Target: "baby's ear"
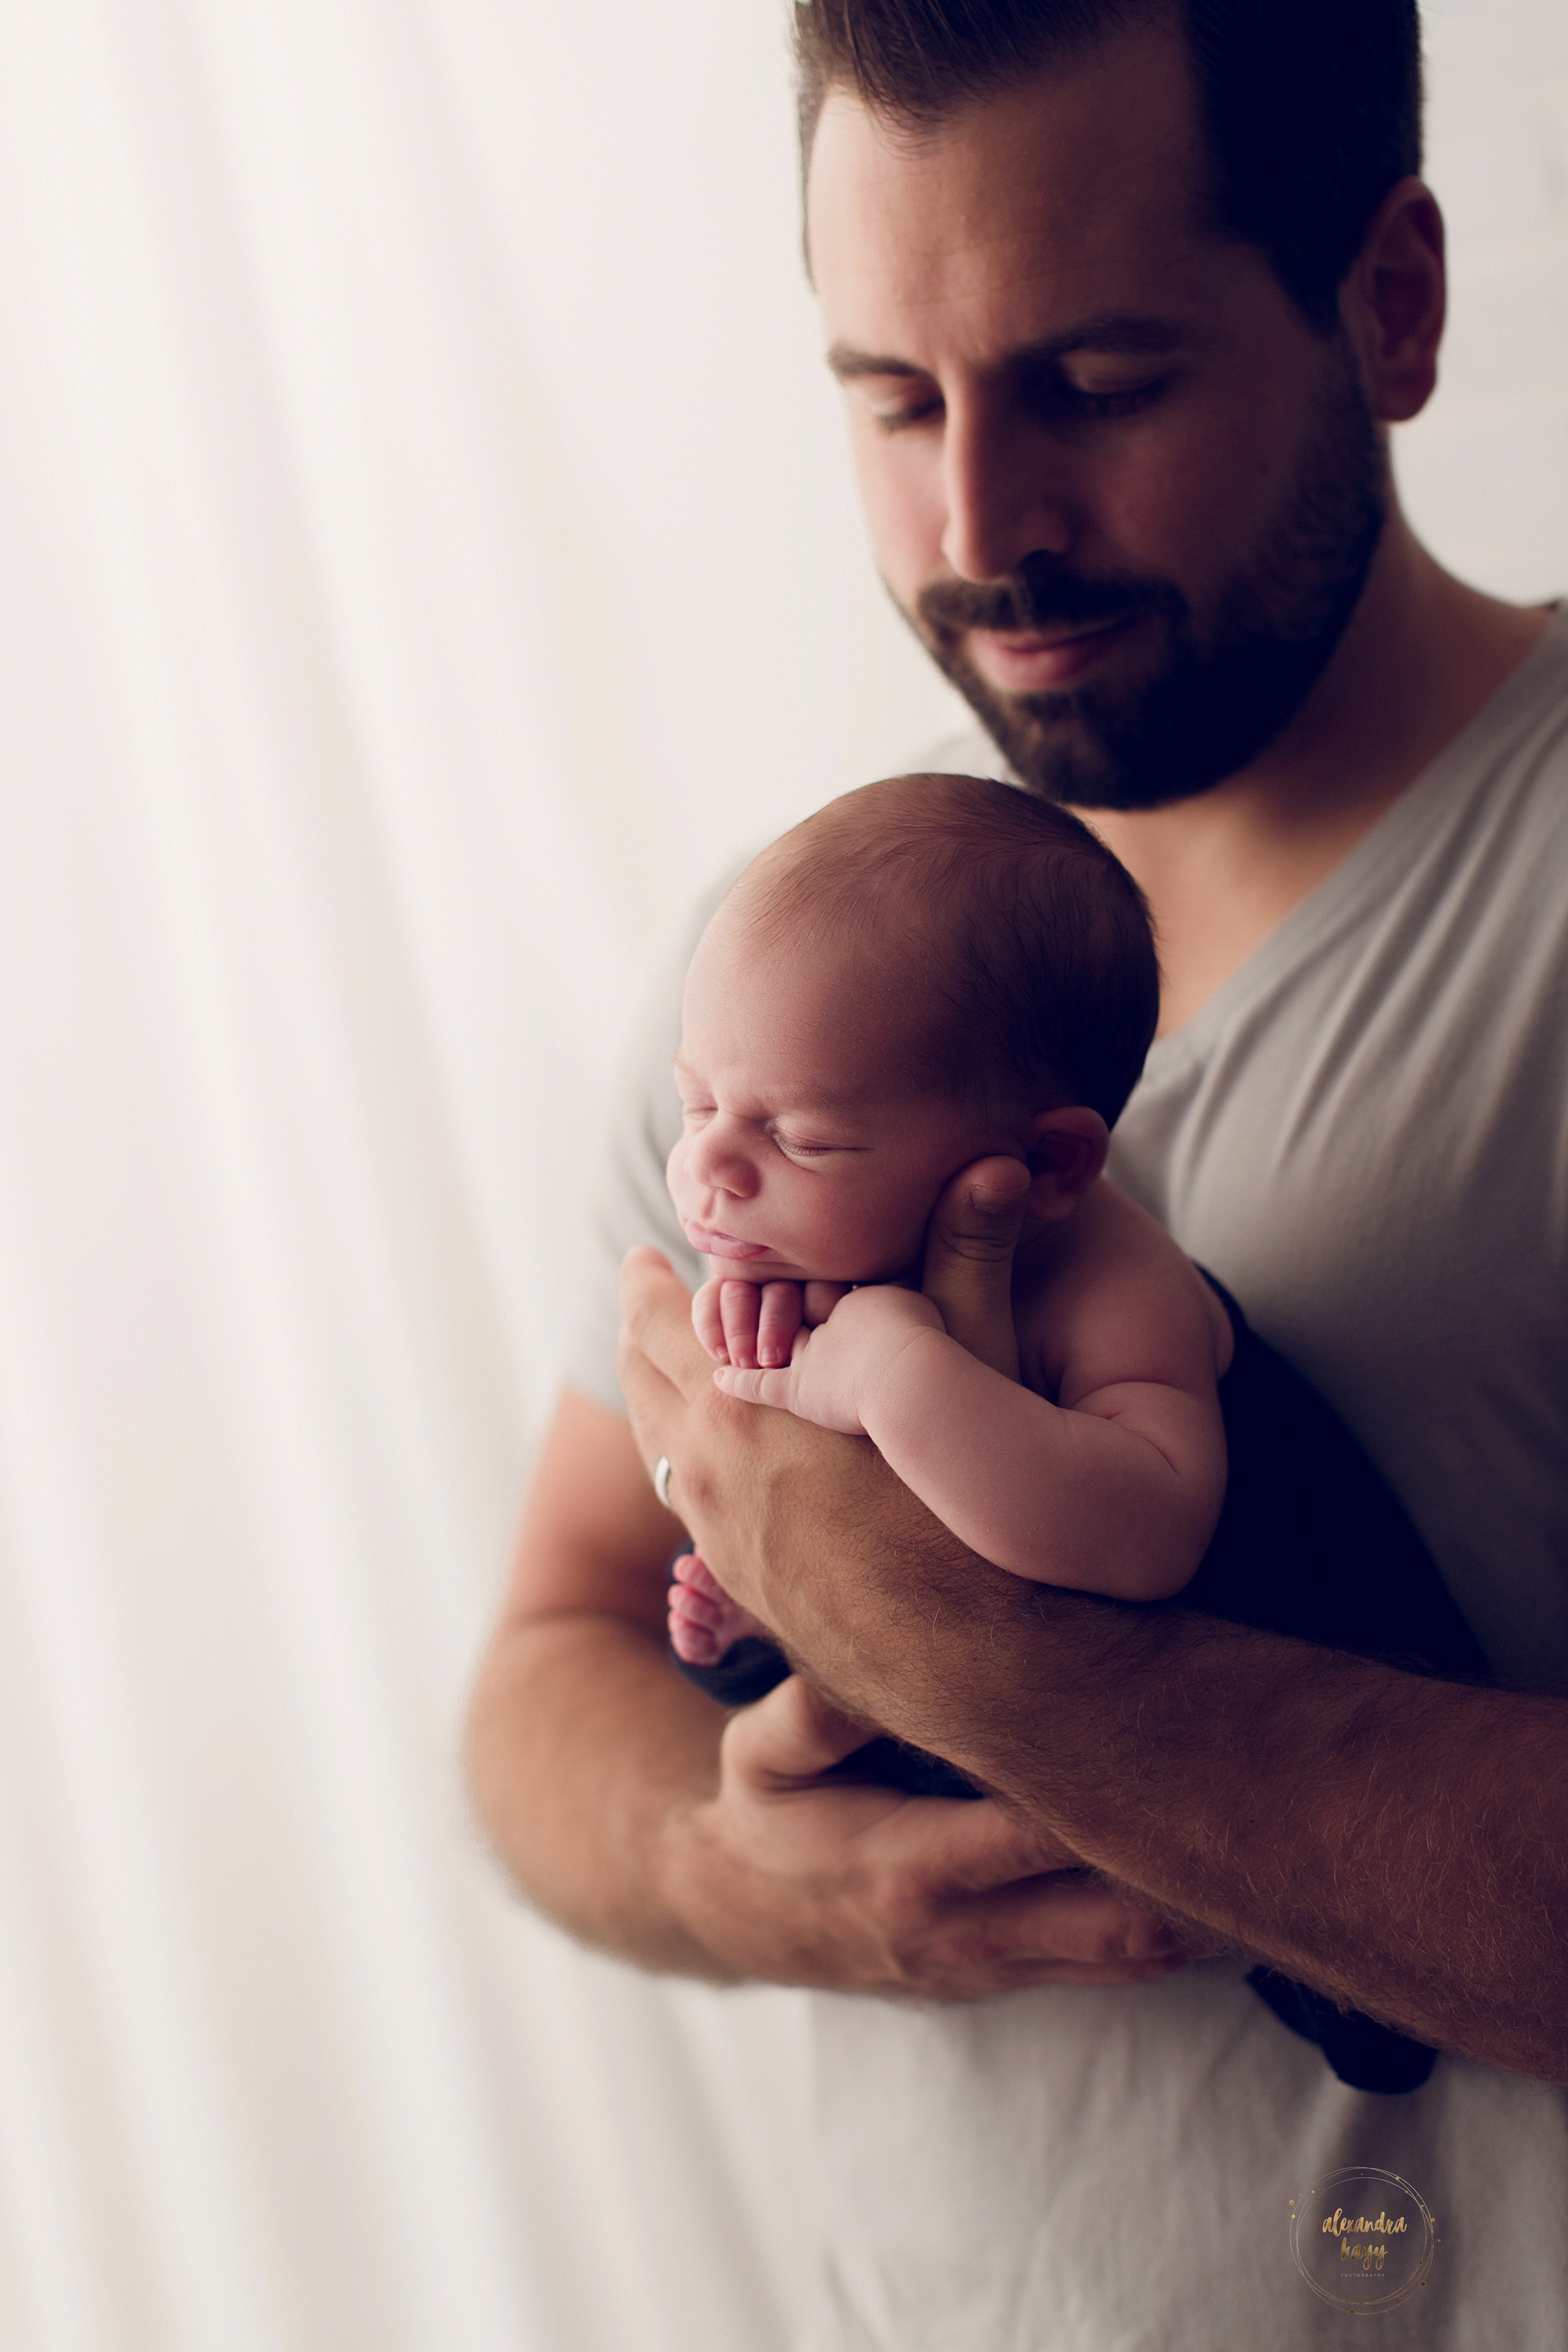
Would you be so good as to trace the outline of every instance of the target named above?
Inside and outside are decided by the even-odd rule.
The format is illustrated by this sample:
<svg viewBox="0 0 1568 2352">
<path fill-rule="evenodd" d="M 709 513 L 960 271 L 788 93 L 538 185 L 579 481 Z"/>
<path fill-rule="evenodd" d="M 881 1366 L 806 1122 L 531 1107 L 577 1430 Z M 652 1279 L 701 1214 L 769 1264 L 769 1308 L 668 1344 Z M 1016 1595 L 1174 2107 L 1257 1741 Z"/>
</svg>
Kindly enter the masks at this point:
<svg viewBox="0 0 1568 2352">
<path fill-rule="evenodd" d="M 1066 1217 L 1103 1170 L 1109 1146 L 1109 1130 L 1101 1115 L 1085 1106 L 1071 1106 L 1040 1113 L 1029 1123 L 1026 1158 L 1033 1178 L 1026 1213 L 1036 1219 L 1055 1222 Z"/>
</svg>

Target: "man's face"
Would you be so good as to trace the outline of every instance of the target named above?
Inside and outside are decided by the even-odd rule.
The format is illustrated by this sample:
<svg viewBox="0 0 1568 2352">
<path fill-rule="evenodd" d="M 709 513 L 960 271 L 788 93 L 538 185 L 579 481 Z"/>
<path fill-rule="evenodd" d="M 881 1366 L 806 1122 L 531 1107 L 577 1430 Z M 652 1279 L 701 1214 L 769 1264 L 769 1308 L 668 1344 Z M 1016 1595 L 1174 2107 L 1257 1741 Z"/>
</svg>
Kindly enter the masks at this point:
<svg viewBox="0 0 1568 2352">
<path fill-rule="evenodd" d="M 1386 465 L 1345 337 L 1319 337 L 1291 304 L 1259 250 L 1215 236 L 1201 222 L 1202 160 L 1185 60 L 1176 37 L 1155 27 L 1122 38 L 1005 97 L 973 108 L 918 145 L 836 91 L 819 122 L 808 188 L 808 239 L 836 370 L 847 388 L 858 470 L 875 549 L 893 597 L 1030 786 L 1081 806 L 1138 808 L 1191 795 L 1247 766 L 1296 711 L 1322 672 L 1360 595 L 1383 526 Z"/>
</svg>

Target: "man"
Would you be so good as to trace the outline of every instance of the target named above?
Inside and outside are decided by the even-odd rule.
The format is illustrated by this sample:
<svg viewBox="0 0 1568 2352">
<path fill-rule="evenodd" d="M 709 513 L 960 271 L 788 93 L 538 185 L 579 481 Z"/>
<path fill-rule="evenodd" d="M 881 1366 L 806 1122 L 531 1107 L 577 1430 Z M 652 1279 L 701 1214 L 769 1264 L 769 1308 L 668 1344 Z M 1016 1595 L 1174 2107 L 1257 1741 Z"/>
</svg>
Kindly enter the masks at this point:
<svg viewBox="0 0 1568 2352">
<path fill-rule="evenodd" d="M 883 574 L 1023 783 L 1086 811 L 1150 898 L 1165 971 L 1163 1034 L 1118 1135 L 1114 1170 L 1340 1407 L 1414 1515 L 1502 1678 L 1568 1682 L 1568 1320 L 1563 1301 L 1568 631 L 1450 580 L 1408 533 L 1388 478 L 1384 432 L 1429 396 L 1443 314 L 1441 220 L 1417 178 L 1415 12 L 1399 0 L 1194 0 L 1172 10 L 1020 0 L 816 0 L 801 13 L 809 254 Z M 1383 2322 L 1386 2343 L 1530 2345 L 1563 2340 L 1568 2041 L 1568 1707 L 1545 1690 L 1466 1690 L 1198 1617 L 1016 1587 L 931 1523 L 867 1446 L 716 1396 L 669 1268 L 647 1253 L 627 1270 L 626 1427 L 589 1357 L 551 1435 L 474 1717 L 474 1783 L 500 1849 L 537 1898 L 578 1932 L 652 1968 L 818 1986 L 829 2278 L 812 2347 L 1294 2348 L 1344 2323 L 1289 2266 L 1289 2200 L 1342 2165 L 1403 2175 L 1437 2212 L 1442 2242 L 1429 2287 Z M 680 1517 L 738 1598 L 776 1629 L 805 1673 L 730 1723 L 666 1670 L 659 1567 L 677 1533 L 647 1482 L 662 1454 Z M 1447 2053 L 1425 2091 L 1388 2101 L 1349 2094 L 1246 1990 L 1248 1954 Z M 961 1809 L 816 1780 L 873 1723 L 952 1759 L 995 1793 Z M 616 1179 L 615 1242 L 672 1236 L 658 1170 L 670 1133 L 656 1066 L 674 1040 L 668 1006 Z M 1004 1281 L 1013 1230 L 956 1180 L 929 1242 L 944 1280 Z"/>
</svg>

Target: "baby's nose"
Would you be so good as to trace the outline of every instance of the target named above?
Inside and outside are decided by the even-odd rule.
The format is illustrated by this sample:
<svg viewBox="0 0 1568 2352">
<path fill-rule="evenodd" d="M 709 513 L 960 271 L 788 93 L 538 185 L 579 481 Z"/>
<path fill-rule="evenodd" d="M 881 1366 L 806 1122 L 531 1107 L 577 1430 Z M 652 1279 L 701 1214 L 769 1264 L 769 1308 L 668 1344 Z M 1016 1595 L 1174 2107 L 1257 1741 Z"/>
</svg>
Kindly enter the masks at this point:
<svg viewBox="0 0 1568 2352">
<path fill-rule="evenodd" d="M 757 1188 L 757 1173 L 751 1155 L 739 1139 L 716 1125 L 699 1138 L 699 1147 L 693 1160 L 693 1173 L 703 1182 L 736 1197 L 750 1197 Z"/>
</svg>

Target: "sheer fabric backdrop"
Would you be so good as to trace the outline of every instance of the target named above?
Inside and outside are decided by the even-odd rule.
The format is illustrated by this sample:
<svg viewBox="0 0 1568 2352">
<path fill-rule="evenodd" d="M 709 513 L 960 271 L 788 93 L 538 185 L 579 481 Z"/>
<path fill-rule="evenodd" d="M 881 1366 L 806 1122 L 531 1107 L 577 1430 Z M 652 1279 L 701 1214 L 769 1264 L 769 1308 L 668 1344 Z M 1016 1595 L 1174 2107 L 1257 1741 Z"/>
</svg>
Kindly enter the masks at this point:
<svg viewBox="0 0 1568 2352">
<path fill-rule="evenodd" d="M 576 1951 L 505 1896 L 468 1821 L 454 1763 L 461 1706 L 571 1310 L 571 1233 L 619 1034 L 682 899 L 727 857 L 839 788 L 900 764 L 952 708 L 885 605 L 865 555 L 800 264 L 782 20 L 761 0 L 572 10 L 530 0 L 22 0 L 0 17 L 0 2344 L 25 2352 L 763 2352 L 785 2346 L 809 2268 L 805 2013 L 794 1996 L 658 1986 Z M 1430 9 L 1434 180 L 1451 209 L 1457 299 L 1446 392 L 1400 448 L 1412 504 L 1440 551 L 1491 586 L 1536 597 L 1563 587 L 1568 532 L 1568 28 L 1555 0 L 1441 0 Z"/>
</svg>

